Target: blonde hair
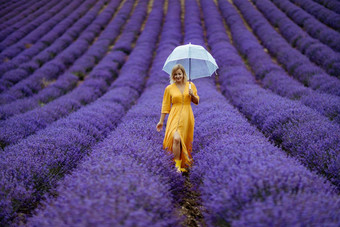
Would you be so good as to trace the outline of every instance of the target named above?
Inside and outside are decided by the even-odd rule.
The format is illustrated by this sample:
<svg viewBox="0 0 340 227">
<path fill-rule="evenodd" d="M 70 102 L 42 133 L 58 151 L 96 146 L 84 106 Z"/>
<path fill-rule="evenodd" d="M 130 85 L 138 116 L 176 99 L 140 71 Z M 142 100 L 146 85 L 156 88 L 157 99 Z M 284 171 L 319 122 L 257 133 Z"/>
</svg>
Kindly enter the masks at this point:
<svg viewBox="0 0 340 227">
<path fill-rule="evenodd" d="M 170 84 L 173 84 L 174 82 L 173 76 L 178 69 L 180 69 L 182 71 L 184 78 L 183 77 L 184 82 L 187 82 L 188 78 L 186 72 L 184 68 L 181 64 L 176 64 L 172 69 L 172 71 L 170 77 Z"/>
</svg>

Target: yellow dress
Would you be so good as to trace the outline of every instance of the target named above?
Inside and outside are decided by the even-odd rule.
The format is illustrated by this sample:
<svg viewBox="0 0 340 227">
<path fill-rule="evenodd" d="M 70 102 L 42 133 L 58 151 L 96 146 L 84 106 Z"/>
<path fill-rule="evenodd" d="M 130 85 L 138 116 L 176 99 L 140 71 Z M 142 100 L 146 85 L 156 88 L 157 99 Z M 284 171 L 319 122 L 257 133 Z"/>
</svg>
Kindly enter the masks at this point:
<svg viewBox="0 0 340 227">
<path fill-rule="evenodd" d="M 195 122 L 193 112 L 191 106 L 191 98 L 189 94 L 189 82 L 186 83 L 183 95 L 175 83 L 167 86 L 164 92 L 163 100 L 162 105 L 162 113 L 169 114 L 166 127 L 165 135 L 162 148 L 172 152 L 173 138 L 175 132 L 178 131 L 181 138 L 181 154 L 180 158 L 182 161 L 181 168 L 189 167 L 192 163 L 192 158 L 191 154 L 194 130 L 194 124 Z M 191 88 L 195 96 L 199 99 L 195 85 L 191 81 Z"/>
</svg>

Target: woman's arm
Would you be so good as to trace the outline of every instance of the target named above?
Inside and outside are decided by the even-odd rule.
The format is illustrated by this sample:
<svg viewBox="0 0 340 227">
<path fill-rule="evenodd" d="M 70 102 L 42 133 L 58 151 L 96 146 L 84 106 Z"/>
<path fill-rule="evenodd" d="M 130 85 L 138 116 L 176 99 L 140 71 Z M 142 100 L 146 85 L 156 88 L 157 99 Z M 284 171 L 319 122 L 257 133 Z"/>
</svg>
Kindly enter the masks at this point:
<svg viewBox="0 0 340 227">
<path fill-rule="evenodd" d="M 197 105 L 198 103 L 198 98 L 194 95 L 192 90 L 190 88 L 189 90 L 189 94 L 191 97 L 191 101 L 195 104 Z"/>
<path fill-rule="evenodd" d="M 156 129 L 158 132 L 162 130 L 163 126 L 163 124 L 166 114 L 168 114 L 170 112 L 171 106 L 171 95 L 169 90 L 169 86 L 167 86 L 164 92 L 162 105 L 161 116 L 159 122 L 157 124 Z"/>
<path fill-rule="evenodd" d="M 163 127 L 163 123 L 166 115 L 166 113 L 161 113 L 161 116 L 159 122 L 157 124 L 156 129 L 159 133 L 161 131 Z"/>
</svg>

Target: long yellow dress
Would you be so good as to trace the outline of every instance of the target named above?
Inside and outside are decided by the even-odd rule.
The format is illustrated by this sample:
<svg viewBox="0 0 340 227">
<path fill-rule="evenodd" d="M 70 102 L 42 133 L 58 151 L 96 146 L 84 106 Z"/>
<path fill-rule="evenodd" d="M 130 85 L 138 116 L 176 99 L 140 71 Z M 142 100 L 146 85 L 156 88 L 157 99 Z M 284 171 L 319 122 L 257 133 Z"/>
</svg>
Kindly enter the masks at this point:
<svg viewBox="0 0 340 227">
<path fill-rule="evenodd" d="M 163 100 L 162 105 L 162 113 L 169 114 L 166 127 L 165 135 L 162 148 L 172 152 L 173 138 L 175 132 L 178 131 L 180 135 L 181 139 L 181 154 L 180 159 L 182 160 L 181 164 L 181 168 L 189 167 L 192 163 L 192 158 L 191 154 L 194 130 L 194 124 L 195 122 L 193 112 L 191 106 L 191 98 L 189 94 L 189 82 L 186 83 L 183 95 L 175 83 L 167 86 L 164 92 Z M 196 86 L 191 82 L 191 88 L 195 96 L 199 99 L 197 92 Z"/>
</svg>

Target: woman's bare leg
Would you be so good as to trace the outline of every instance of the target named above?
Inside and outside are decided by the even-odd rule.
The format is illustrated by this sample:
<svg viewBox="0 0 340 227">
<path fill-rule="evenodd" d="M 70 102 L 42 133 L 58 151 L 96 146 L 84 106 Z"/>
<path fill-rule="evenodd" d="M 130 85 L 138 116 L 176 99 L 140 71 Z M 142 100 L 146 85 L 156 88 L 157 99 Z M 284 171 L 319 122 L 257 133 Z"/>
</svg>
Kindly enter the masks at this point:
<svg viewBox="0 0 340 227">
<path fill-rule="evenodd" d="M 173 147 L 172 145 L 174 155 L 174 159 L 177 160 L 181 159 L 180 158 L 181 150 L 181 140 L 180 135 L 177 130 L 174 134 L 173 143 Z"/>
</svg>

